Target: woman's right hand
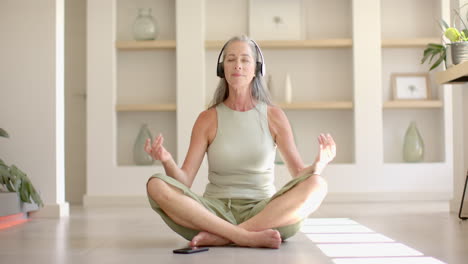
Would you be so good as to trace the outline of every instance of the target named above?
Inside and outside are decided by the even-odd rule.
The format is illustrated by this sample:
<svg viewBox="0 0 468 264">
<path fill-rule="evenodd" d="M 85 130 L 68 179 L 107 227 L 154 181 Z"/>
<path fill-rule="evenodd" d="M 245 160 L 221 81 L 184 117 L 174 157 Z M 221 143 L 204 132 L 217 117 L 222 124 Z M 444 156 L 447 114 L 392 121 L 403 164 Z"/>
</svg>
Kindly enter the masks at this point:
<svg viewBox="0 0 468 264">
<path fill-rule="evenodd" d="M 154 140 L 152 144 L 149 138 L 146 140 L 145 147 L 145 152 L 146 152 L 155 160 L 159 160 L 164 163 L 165 162 L 169 161 L 172 157 L 170 153 L 164 148 L 163 144 L 164 140 L 163 136 L 160 133 Z"/>
</svg>

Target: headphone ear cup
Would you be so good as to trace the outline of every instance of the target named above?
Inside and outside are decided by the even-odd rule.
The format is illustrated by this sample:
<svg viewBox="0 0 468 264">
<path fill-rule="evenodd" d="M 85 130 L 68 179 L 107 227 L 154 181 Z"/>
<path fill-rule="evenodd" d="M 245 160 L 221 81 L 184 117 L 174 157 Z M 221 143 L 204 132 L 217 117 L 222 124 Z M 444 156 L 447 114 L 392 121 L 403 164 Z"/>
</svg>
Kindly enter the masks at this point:
<svg viewBox="0 0 468 264">
<path fill-rule="evenodd" d="M 217 65 L 217 76 L 221 78 L 224 78 L 225 77 L 224 73 L 224 69 L 222 61 L 221 63 L 220 61 Z"/>
<path fill-rule="evenodd" d="M 264 73 L 263 72 L 263 63 L 261 62 L 256 62 L 256 75 L 261 75 L 262 77 Z"/>
</svg>

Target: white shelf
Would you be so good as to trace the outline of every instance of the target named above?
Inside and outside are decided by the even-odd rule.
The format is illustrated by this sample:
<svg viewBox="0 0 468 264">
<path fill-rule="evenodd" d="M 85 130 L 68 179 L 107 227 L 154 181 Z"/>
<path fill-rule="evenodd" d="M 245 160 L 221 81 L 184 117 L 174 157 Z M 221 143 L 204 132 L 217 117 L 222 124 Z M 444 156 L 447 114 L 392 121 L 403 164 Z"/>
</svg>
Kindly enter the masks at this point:
<svg viewBox="0 0 468 264">
<path fill-rule="evenodd" d="M 127 41 L 116 41 L 115 45 L 118 50 L 136 50 L 157 49 L 175 49 L 176 47 L 176 41 L 174 40 L 160 40 L 140 41 L 129 40 Z"/>
<path fill-rule="evenodd" d="M 384 102 L 384 106 L 382 106 L 386 109 L 411 109 L 432 108 L 442 108 L 443 106 L 443 102 L 439 100 L 400 100 L 396 101 L 388 101 Z"/>
<path fill-rule="evenodd" d="M 382 42 L 382 47 L 385 48 L 422 48 L 426 47 L 427 44 L 431 43 L 435 43 L 440 44 L 442 39 L 438 38 L 396 38 L 394 39 L 383 39 Z"/>
<path fill-rule="evenodd" d="M 302 49 L 325 48 L 348 48 L 352 47 L 352 38 L 337 38 L 335 39 L 322 39 L 300 40 L 279 40 L 257 41 L 258 45 L 263 49 Z M 225 42 L 220 40 L 211 40 L 205 42 L 205 48 L 210 49 L 221 49 Z"/>
<path fill-rule="evenodd" d="M 321 39 L 299 40 L 280 40 L 258 41 L 258 44 L 264 49 L 306 49 L 329 48 L 349 48 L 353 46 L 353 42 L 351 38 L 337 38 L 335 39 Z M 144 41 L 122 40 L 120 41 L 116 41 L 116 48 L 120 50 L 133 50 L 156 49 L 176 49 L 176 40 L 156 40 Z M 382 48 L 419 48 L 424 47 L 429 43 L 441 43 L 440 38 L 400 38 L 396 39 L 382 39 Z M 205 49 L 221 49 L 225 42 L 224 40 L 207 40 L 205 43 Z"/>
<path fill-rule="evenodd" d="M 353 103 L 350 101 L 319 101 L 315 102 L 305 102 L 283 103 L 276 104 L 280 107 L 285 110 L 316 110 L 337 109 L 335 110 L 344 109 L 353 109 Z"/>
<path fill-rule="evenodd" d="M 176 111 L 176 104 L 118 104 L 120 105 L 116 105 L 116 111 L 119 112 L 149 112 L 170 111 Z"/>
</svg>

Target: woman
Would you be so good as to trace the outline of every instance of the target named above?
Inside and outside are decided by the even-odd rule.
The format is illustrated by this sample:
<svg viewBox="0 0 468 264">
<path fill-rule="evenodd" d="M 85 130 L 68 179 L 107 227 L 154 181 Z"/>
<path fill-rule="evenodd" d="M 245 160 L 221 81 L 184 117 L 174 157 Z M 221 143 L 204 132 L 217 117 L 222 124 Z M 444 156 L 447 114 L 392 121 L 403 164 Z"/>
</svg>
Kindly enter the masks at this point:
<svg viewBox="0 0 468 264">
<path fill-rule="evenodd" d="M 318 137 L 320 149 L 313 165 L 305 167 L 295 145 L 291 128 L 286 116 L 281 109 L 271 104 L 263 79 L 264 69 L 262 52 L 254 41 L 245 36 L 230 38 L 221 51 L 223 62 L 218 58 L 217 74 L 221 78 L 210 108 L 200 114 L 193 127 L 189 149 L 183 165 L 179 168 L 168 151 L 163 147 L 164 138 L 160 135 L 151 143 L 147 140 L 145 150 L 153 159 L 162 161 L 166 174 L 154 174 L 147 183 L 148 198 L 152 207 L 172 229 L 190 241 L 190 246 L 218 246 L 234 243 L 240 246 L 278 248 L 282 241 L 293 235 L 299 230 L 302 220 L 318 208 L 327 192 L 327 184 L 320 175 L 323 169 L 336 156 L 336 146 L 331 136 L 322 134 Z M 273 183 L 274 177 L 273 171 L 276 148 L 280 150 L 293 179 L 276 193 Z M 204 156 L 207 152 L 209 167 L 209 182 L 203 197 L 196 195 L 190 189 Z"/>
</svg>

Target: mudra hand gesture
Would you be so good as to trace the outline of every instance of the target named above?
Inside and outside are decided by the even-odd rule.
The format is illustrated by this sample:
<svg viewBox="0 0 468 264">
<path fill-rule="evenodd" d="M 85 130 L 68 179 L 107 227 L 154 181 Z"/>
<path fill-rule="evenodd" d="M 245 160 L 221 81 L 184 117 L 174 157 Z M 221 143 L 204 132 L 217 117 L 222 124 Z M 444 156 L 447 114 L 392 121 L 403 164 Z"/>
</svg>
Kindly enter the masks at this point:
<svg viewBox="0 0 468 264">
<path fill-rule="evenodd" d="M 319 153 L 316 158 L 315 161 L 315 173 L 317 174 L 321 174 L 322 170 L 324 169 L 326 165 L 334 159 L 336 155 L 336 145 L 331 135 L 329 134 L 320 134 L 318 138 L 319 146 Z"/>
<path fill-rule="evenodd" d="M 164 162 L 169 161 L 172 157 L 170 153 L 164 148 L 163 144 L 164 140 L 163 136 L 160 133 L 155 139 L 152 144 L 149 138 L 146 141 L 144 149 L 154 160 L 159 160 L 164 163 Z"/>
</svg>

